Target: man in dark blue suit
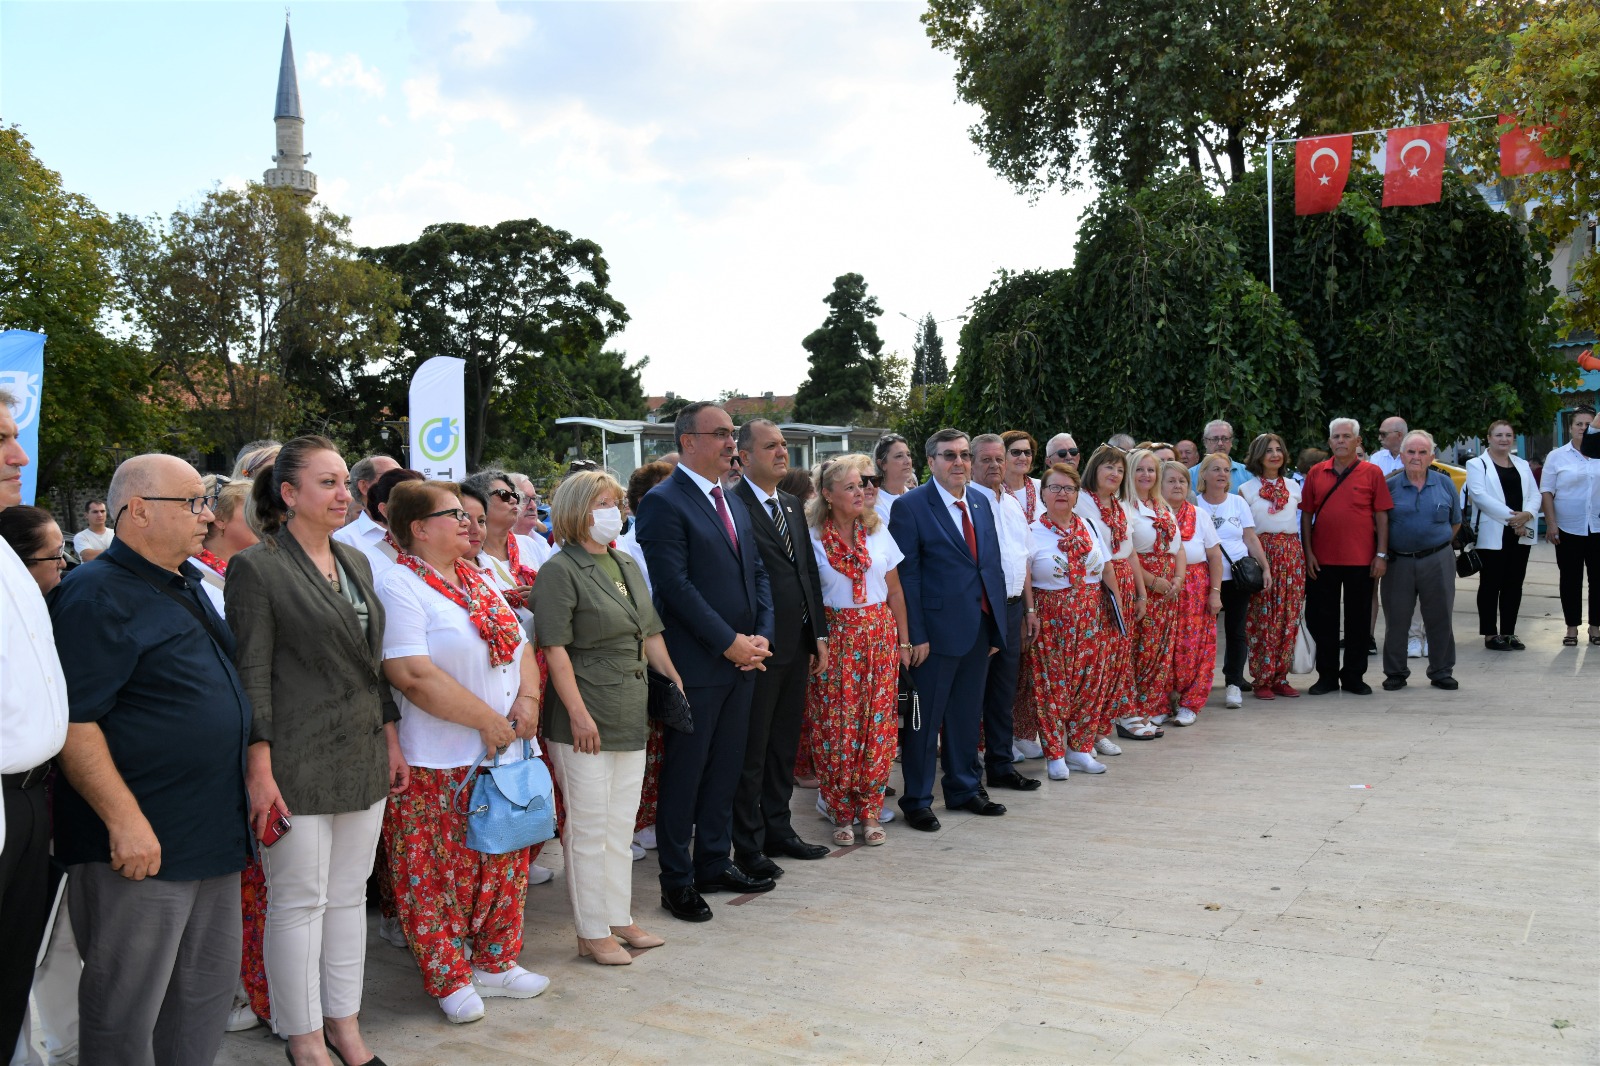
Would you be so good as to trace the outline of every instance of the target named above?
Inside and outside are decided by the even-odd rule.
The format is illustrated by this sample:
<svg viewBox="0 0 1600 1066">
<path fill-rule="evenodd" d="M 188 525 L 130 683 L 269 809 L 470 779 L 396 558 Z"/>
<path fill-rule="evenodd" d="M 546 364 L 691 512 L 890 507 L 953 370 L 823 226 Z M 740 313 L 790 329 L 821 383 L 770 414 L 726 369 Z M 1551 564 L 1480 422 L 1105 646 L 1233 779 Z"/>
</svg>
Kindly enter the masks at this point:
<svg viewBox="0 0 1600 1066">
<path fill-rule="evenodd" d="M 897 569 L 906 604 L 914 679 L 921 705 L 920 729 L 907 728 L 901 741 L 904 790 L 900 803 L 910 827 L 928 832 L 941 828 L 931 809 L 935 761 L 943 728 L 943 790 L 946 807 L 991 816 L 1005 814 L 1005 806 L 990 801 L 975 768 L 988 656 L 1020 637 L 996 620 L 996 611 L 1005 611 L 1006 589 L 992 504 L 977 492 L 968 492 L 973 457 L 966 433 L 944 428 L 927 440 L 925 451 L 934 479 L 898 498 L 890 516 L 890 530 L 905 557 Z"/>
<path fill-rule="evenodd" d="M 685 684 L 694 724 L 694 733 L 666 732 L 659 791 L 657 833 L 663 906 L 682 921 L 708 921 L 713 914 L 700 895 L 702 891 L 765 892 L 776 886 L 770 877 L 749 877 L 730 858 L 733 802 L 742 771 L 755 672 L 764 670 L 775 628 L 770 584 L 744 503 L 721 487 L 735 453 L 734 425 L 725 410 L 701 401 L 683 408 L 674 426 L 681 459 L 673 475 L 643 497 L 637 513 L 637 539 L 647 559 L 656 607 L 664 622 L 667 648 Z"/>
</svg>

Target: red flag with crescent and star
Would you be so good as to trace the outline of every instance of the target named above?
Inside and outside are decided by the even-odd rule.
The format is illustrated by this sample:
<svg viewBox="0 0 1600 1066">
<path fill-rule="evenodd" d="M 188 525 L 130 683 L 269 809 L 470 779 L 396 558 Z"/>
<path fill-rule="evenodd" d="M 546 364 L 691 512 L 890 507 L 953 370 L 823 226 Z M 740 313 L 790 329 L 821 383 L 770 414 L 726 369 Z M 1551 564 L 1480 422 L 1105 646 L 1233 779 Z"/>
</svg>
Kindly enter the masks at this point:
<svg viewBox="0 0 1600 1066">
<path fill-rule="evenodd" d="M 1387 136 L 1382 207 L 1434 204 L 1440 201 L 1449 123 L 1436 123 L 1422 126 L 1390 129 Z"/>
<path fill-rule="evenodd" d="M 1499 117 L 1501 127 L 1510 127 L 1500 135 L 1500 163 L 1502 176 L 1514 176 L 1570 168 L 1570 156 L 1550 157 L 1544 151 L 1543 138 L 1551 126 L 1518 126 L 1515 116 L 1502 113 Z"/>
<path fill-rule="evenodd" d="M 1352 134 L 1300 139 L 1296 143 L 1295 178 L 1295 203 L 1297 216 L 1333 211 L 1340 202 L 1349 176 L 1352 153 Z"/>
</svg>

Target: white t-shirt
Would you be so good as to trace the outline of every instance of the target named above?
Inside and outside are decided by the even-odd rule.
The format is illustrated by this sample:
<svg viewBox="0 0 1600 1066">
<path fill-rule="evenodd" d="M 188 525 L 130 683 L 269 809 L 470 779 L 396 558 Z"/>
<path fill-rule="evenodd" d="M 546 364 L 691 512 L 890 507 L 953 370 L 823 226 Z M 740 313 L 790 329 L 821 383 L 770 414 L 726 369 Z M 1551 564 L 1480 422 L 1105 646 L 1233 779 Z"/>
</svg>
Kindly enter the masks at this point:
<svg viewBox="0 0 1600 1066">
<path fill-rule="evenodd" d="M 1196 501 L 1197 508 L 1212 520 L 1224 555 L 1222 579 L 1226 581 L 1231 579 L 1231 566 L 1229 559 L 1240 559 L 1248 552 L 1243 537 L 1243 530 L 1254 528 L 1255 522 L 1249 506 L 1240 495 L 1229 493 L 1220 504 L 1209 504 L 1203 496 Z"/>
<path fill-rule="evenodd" d="M 1123 508 L 1130 534 L 1124 537 L 1121 547 L 1113 551 L 1111 547 L 1113 542 L 1110 529 L 1102 519 L 1096 499 L 1092 493 L 1080 491 L 1078 501 L 1074 509 L 1077 514 L 1090 524 L 1107 550 L 1110 560 L 1130 558 L 1134 551 L 1131 533 L 1133 518 L 1128 504 L 1122 501 L 1116 501 Z"/>
<path fill-rule="evenodd" d="M 1009 493 L 1002 491 L 998 498 L 990 497 L 994 511 L 1007 599 L 1022 595 L 1029 563 L 1030 547 L 1029 527 L 1032 520 L 1024 515 L 1024 505 Z"/>
<path fill-rule="evenodd" d="M 1138 501 L 1130 526 L 1135 553 L 1146 554 L 1154 551 L 1157 537 L 1155 524 L 1156 512 L 1146 501 Z M 1168 548 L 1168 554 L 1177 555 L 1180 549 L 1180 544 L 1176 528 L 1176 515 L 1173 518 L 1174 534 Z"/>
<path fill-rule="evenodd" d="M 1042 495 L 1040 479 L 1030 477 L 1026 480 L 1031 487 L 1034 502 L 1033 513 L 1028 514 L 1028 487 L 1008 491 L 1022 508 L 1030 524 L 1036 521 L 1044 514 L 1046 509 Z"/>
<path fill-rule="evenodd" d="M 889 494 L 880 485 L 874 505 L 875 509 L 881 520 L 882 525 L 886 528 L 889 521 L 892 508 L 899 496 Z"/>
<path fill-rule="evenodd" d="M 1190 566 L 1205 563 L 1207 549 L 1218 545 L 1219 540 L 1214 523 L 1210 519 L 1208 514 L 1196 507 L 1195 535 L 1182 542 L 1185 553 L 1186 565 Z"/>
<path fill-rule="evenodd" d="M 521 683 L 520 661 L 530 648 L 525 638 L 508 664 L 497 667 L 490 665 L 488 646 L 471 621 L 467 610 L 431 588 L 411 570 L 394 565 L 384 575 L 376 588 L 385 608 L 384 658 L 427 656 L 433 664 L 504 717 L 509 714 Z M 408 765 L 433 769 L 448 769 L 471 765 L 484 749 L 477 729 L 437 718 L 414 704 L 397 688 L 394 693 L 402 715 L 397 727 L 400 745 Z M 499 758 L 502 763 L 522 758 L 522 745 L 514 742 Z M 539 751 L 537 741 L 532 741 L 534 753 Z"/>
<path fill-rule="evenodd" d="M 1030 527 L 1030 565 L 1033 589 L 1045 591 L 1065 589 L 1071 586 L 1067 557 L 1059 548 L 1059 536 L 1057 532 L 1044 526 L 1042 522 L 1035 522 Z M 1107 557 L 1107 551 L 1092 525 L 1074 516 L 1090 534 L 1091 547 L 1085 557 L 1085 580 L 1092 584 L 1100 582 Z"/>
<path fill-rule="evenodd" d="M 1249 504 L 1258 534 L 1266 533 L 1300 533 L 1300 505 L 1302 486 L 1291 478 L 1283 477 L 1282 481 L 1288 490 L 1289 500 L 1276 514 L 1270 513 L 1270 504 L 1260 496 L 1264 483 L 1258 478 L 1253 478 L 1239 489 L 1239 495 Z"/>
<path fill-rule="evenodd" d="M 851 581 L 832 567 L 822 544 L 820 530 L 811 530 L 811 543 L 818 566 L 823 602 L 826 607 L 837 609 L 849 609 L 884 603 L 887 599 L 887 575 L 905 557 L 884 523 L 866 538 L 866 546 L 871 558 L 871 563 L 865 576 L 866 604 L 856 604 L 853 599 Z"/>
<path fill-rule="evenodd" d="M 76 533 L 73 538 L 74 551 L 81 557 L 84 551 L 104 552 L 110 546 L 114 538 L 114 531 L 108 526 L 102 533 L 97 534 L 86 528 Z"/>
</svg>

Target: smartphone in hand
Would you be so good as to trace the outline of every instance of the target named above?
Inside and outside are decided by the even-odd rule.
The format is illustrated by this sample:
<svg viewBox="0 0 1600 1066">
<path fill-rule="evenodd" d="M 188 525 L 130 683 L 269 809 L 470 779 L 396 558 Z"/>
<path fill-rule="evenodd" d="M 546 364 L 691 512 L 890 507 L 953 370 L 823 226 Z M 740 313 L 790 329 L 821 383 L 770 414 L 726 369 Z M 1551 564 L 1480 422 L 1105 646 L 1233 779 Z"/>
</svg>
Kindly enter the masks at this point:
<svg viewBox="0 0 1600 1066">
<path fill-rule="evenodd" d="M 271 847 L 293 828 L 287 814 L 279 803 L 274 803 L 268 814 L 268 820 L 261 837 L 261 844 L 265 847 Z"/>
</svg>

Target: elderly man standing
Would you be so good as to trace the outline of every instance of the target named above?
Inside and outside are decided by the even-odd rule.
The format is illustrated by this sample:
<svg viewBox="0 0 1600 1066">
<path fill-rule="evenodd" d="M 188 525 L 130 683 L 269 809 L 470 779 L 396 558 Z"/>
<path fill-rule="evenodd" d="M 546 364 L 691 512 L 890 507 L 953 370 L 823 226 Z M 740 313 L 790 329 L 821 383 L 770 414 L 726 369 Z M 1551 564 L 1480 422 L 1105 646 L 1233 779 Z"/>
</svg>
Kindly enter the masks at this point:
<svg viewBox="0 0 1600 1066">
<path fill-rule="evenodd" d="M 1176 460 L 1191 470 L 1195 469 L 1201 460 L 1201 456 L 1195 443 L 1191 440 L 1184 439 L 1176 442 L 1175 447 Z"/>
<path fill-rule="evenodd" d="M 352 498 L 352 505 L 347 512 L 345 527 L 334 534 L 336 539 L 366 552 L 382 540 L 387 531 L 368 514 L 367 505 L 368 493 L 381 476 L 391 470 L 400 469 L 399 463 L 390 456 L 380 454 L 365 457 L 355 462 L 349 469 L 347 485 Z"/>
<path fill-rule="evenodd" d="M 1044 448 L 1044 454 L 1041 458 L 1042 469 L 1048 472 L 1049 466 L 1055 463 L 1063 463 L 1077 469 L 1080 461 L 1080 450 L 1072 434 L 1063 432 L 1052 436 Z"/>
<path fill-rule="evenodd" d="M 233 664 L 234 637 L 201 588 L 201 577 L 188 558 L 198 551 L 213 515 L 198 472 L 175 456 L 142 455 L 121 464 L 108 493 L 119 535 L 100 559 L 68 574 L 52 597 L 51 611 L 60 650 L 71 655 L 75 668 L 68 686 L 71 725 L 59 762 L 65 779 L 55 797 L 55 854 L 69 869 L 68 903 L 84 967 L 79 992 L 81 1062 L 153 1066 L 203 1066 L 218 1054 L 239 973 L 241 949 L 240 873 L 251 853 L 244 766 L 252 712 Z"/>
<path fill-rule="evenodd" d="M 1407 422 L 1397 414 L 1384 419 L 1379 428 L 1379 440 L 1381 447 L 1371 455 L 1369 461 L 1376 465 L 1387 479 L 1405 468 L 1402 452 L 1402 443 L 1408 432 Z"/>
<path fill-rule="evenodd" d="M 1226 421 L 1218 419 L 1207 423 L 1203 433 L 1204 455 L 1218 453 L 1229 456 L 1231 461 L 1230 472 L 1229 493 L 1236 493 L 1243 484 L 1255 477 L 1238 460 L 1231 460 L 1234 443 L 1234 432 L 1231 424 Z M 1198 492 L 1199 458 L 1191 469 L 1191 484 Z"/>
<path fill-rule="evenodd" d="M 0 537 L 0 767 L 4 817 L 0 817 L 0 913 L 3 917 L 4 947 L 0 952 L 0 1055 L 9 1058 L 26 1014 L 35 961 L 50 910 L 49 826 L 43 785 L 53 757 L 60 751 L 67 733 L 67 692 L 47 610 L 35 579 L 5 540 Z M 30 460 L 20 443 L 13 411 L 16 401 L 12 394 L 0 389 L 0 510 L 21 504 L 21 470 Z"/>
<path fill-rule="evenodd" d="M 1373 580 L 1384 576 L 1388 558 L 1389 513 L 1394 505 L 1379 468 L 1356 457 L 1361 425 L 1353 418 L 1335 418 L 1329 425 L 1330 458 L 1314 465 L 1306 475 L 1301 504 L 1301 530 L 1307 574 L 1306 620 L 1316 644 L 1318 681 L 1307 690 L 1313 696 L 1340 690 L 1367 696 L 1372 690 L 1363 680 L 1371 636 L 1369 615 Z M 1339 661 L 1339 612 L 1342 598 L 1344 613 L 1344 650 L 1342 670 Z"/>
<path fill-rule="evenodd" d="M 1405 468 L 1385 481 L 1394 503 L 1389 522 L 1390 565 L 1381 585 L 1387 635 L 1383 646 L 1384 690 L 1393 691 L 1405 687 L 1409 673 L 1407 663 L 1407 629 L 1414 611 L 1420 608 L 1429 652 L 1427 673 L 1433 687 L 1451 691 L 1460 687 L 1453 675 L 1455 644 L 1453 634 L 1453 609 L 1456 581 L 1452 543 L 1461 521 L 1460 496 L 1448 475 L 1430 468 L 1436 451 L 1432 436 L 1424 431 L 1412 430 L 1404 436 L 1401 450 Z"/>
</svg>

